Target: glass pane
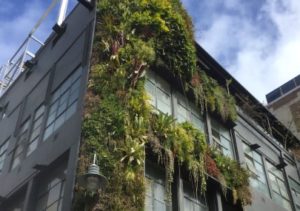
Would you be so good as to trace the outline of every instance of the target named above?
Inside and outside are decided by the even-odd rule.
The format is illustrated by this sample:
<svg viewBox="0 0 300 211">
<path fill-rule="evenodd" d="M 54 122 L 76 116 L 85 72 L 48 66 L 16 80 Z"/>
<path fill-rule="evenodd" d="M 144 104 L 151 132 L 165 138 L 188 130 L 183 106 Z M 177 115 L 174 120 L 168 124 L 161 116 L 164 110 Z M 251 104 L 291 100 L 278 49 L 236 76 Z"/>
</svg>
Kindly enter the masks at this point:
<svg viewBox="0 0 300 211">
<path fill-rule="evenodd" d="M 67 79 L 61 86 L 59 89 L 60 89 L 60 93 L 64 95 L 66 94 L 64 93 L 71 85 L 71 80 L 69 79 Z"/>
<path fill-rule="evenodd" d="M 50 114 L 47 120 L 47 126 L 53 123 L 55 119 L 56 116 L 54 112 L 51 116 Z"/>
<path fill-rule="evenodd" d="M 49 205 L 53 203 L 53 202 L 58 200 L 60 196 L 61 184 L 62 183 L 59 183 L 55 186 L 49 191 L 47 205 Z"/>
<path fill-rule="evenodd" d="M 156 200 L 154 200 L 154 211 L 166 211 L 166 204 L 163 202 Z"/>
<path fill-rule="evenodd" d="M 31 138 L 30 136 L 30 141 L 31 141 L 37 137 L 38 135 L 39 137 L 41 127 L 39 125 L 39 127 L 32 131 Z"/>
<path fill-rule="evenodd" d="M 171 99 L 169 94 L 159 89 L 157 89 L 157 109 L 161 110 L 164 114 L 165 113 L 171 114 Z"/>
<path fill-rule="evenodd" d="M 193 112 L 192 115 L 192 122 L 193 124 L 197 129 L 204 130 L 204 123 L 201 118 L 197 117 Z"/>
<path fill-rule="evenodd" d="M 55 202 L 55 203 L 48 207 L 45 211 L 58 211 L 58 202 Z"/>
<path fill-rule="evenodd" d="M 75 101 L 78 99 L 79 93 L 79 89 L 74 90 L 72 93 L 71 93 L 68 101 L 68 105 L 70 105 Z"/>
<path fill-rule="evenodd" d="M 255 159 L 258 163 L 262 163 L 262 159 L 260 155 L 261 154 L 256 153 L 258 152 L 253 151 L 253 155 L 254 161 Z"/>
<path fill-rule="evenodd" d="M 0 173 L 2 169 L 4 164 L 4 160 L 1 160 L 0 158 Z"/>
<path fill-rule="evenodd" d="M 45 110 L 45 106 L 44 105 L 39 108 L 38 109 L 37 111 L 36 109 L 35 115 L 35 119 L 36 119 L 43 114 L 44 110 Z"/>
<path fill-rule="evenodd" d="M 76 101 L 67 109 L 66 114 L 65 120 L 69 119 L 76 111 L 77 107 L 77 101 Z"/>
<path fill-rule="evenodd" d="M 47 194 L 42 196 L 38 199 L 36 207 L 36 210 L 34 211 L 44 211 L 46 206 L 47 206 L 47 197 L 48 195 Z"/>
<path fill-rule="evenodd" d="M 28 147 L 27 156 L 28 156 L 37 148 L 38 142 L 38 138 L 36 139 L 32 142 L 30 143 Z"/>
<path fill-rule="evenodd" d="M 54 131 L 56 130 L 64 123 L 65 119 L 65 113 L 62 114 L 57 118 L 55 122 Z"/>
<path fill-rule="evenodd" d="M 292 211 L 291 207 L 290 202 L 286 200 L 282 200 L 283 207 L 287 210 L 290 211 Z"/>
<path fill-rule="evenodd" d="M 35 129 L 41 125 L 43 120 L 43 118 L 39 118 L 34 122 L 33 129 Z"/>
<path fill-rule="evenodd" d="M 71 92 L 73 92 L 75 90 L 79 89 L 81 81 L 82 80 L 78 79 L 72 84 L 71 88 Z"/>
<path fill-rule="evenodd" d="M 283 181 L 279 180 L 277 180 L 278 182 L 281 195 L 286 198 L 289 198 L 289 196 L 288 196 L 286 187 Z"/>
<path fill-rule="evenodd" d="M 193 202 L 189 199 L 186 197 L 184 197 L 184 210 L 187 211 L 193 211 Z"/>
<path fill-rule="evenodd" d="M 21 162 L 21 160 L 19 156 L 16 156 L 13 161 L 12 168 L 13 169 L 18 166 Z"/>
<path fill-rule="evenodd" d="M 159 100 L 157 102 L 157 109 L 158 109 L 162 112 L 166 114 L 170 114 L 169 115 L 171 114 L 171 109 L 170 104 L 166 104 Z"/>
<path fill-rule="evenodd" d="M 150 102 L 152 106 L 153 104 L 154 108 L 156 106 L 155 103 L 155 84 L 152 82 L 148 80 L 146 80 L 145 85 L 145 89 L 147 92 L 150 98 Z"/>
<path fill-rule="evenodd" d="M 280 193 L 279 188 L 277 184 L 276 179 L 274 175 L 269 173 L 269 177 L 271 184 L 272 190 L 278 193 Z"/>
<path fill-rule="evenodd" d="M 54 113 L 56 113 L 58 106 L 58 101 L 55 102 L 55 103 L 51 105 L 49 112 L 49 116 L 53 114 Z"/>
<path fill-rule="evenodd" d="M 186 108 L 179 104 L 177 106 L 177 115 L 176 119 L 177 117 L 178 122 L 181 122 L 190 121 L 189 116 L 189 112 Z"/>
<path fill-rule="evenodd" d="M 61 105 L 60 105 L 58 109 L 57 116 L 61 115 L 66 109 L 67 107 L 67 101 L 66 101 Z"/>
<path fill-rule="evenodd" d="M 81 75 L 82 71 L 82 67 L 78 67 L 80 68 L 76 69 L 76 71 L 72 74 L 71 79 L 72 83 L 73 82 L 78 79 Z"/>
<path fill-rule="evenodd" d="M 47 129 L 45 131 L 43 140 L 44 139 L 45 140 L 46 139 L 53 133 L 54 123 L 50 125 L 49 125 Z"/>
<path fill-rule="evenodd" d="M 154 196 L 156 200 L 157 199 L 163 201 L 164 201 L 165 197 L 165 190 L 164 186 L 160 184 L 155 182 L 153 185 Z"/>
</svg>

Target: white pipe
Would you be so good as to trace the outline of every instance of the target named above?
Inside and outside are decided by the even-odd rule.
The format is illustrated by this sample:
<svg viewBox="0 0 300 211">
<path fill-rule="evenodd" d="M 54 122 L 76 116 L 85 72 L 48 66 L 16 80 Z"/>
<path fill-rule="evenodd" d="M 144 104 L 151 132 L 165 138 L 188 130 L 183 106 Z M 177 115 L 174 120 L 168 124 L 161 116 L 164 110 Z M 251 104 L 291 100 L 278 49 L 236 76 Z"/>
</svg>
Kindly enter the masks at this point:
<svg viewBox="0 0 300 211">
<path fill-rule="evenodd" d="M 68 0 L 62 0 L 61 3 L 59 12 L 58 17 L 57 23 L 60 27 L 65 19 L 66 14 L 68 5 Z"/>
</svg>

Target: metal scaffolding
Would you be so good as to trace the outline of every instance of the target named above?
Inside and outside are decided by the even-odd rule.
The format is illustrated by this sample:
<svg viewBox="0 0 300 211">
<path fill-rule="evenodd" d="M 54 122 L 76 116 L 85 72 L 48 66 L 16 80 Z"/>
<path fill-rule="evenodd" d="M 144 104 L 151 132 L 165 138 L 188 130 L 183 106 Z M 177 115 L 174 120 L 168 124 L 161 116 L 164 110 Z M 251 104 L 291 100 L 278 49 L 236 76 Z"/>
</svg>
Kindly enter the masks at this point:
<svg viewBox="0 0 300 211">
<path fill-rule="evenodd" d="M 18 77 L 25 69 L 24 65 L 26 61 L 31 60 L 35 58 L 35 54 L 43 45 L 44 47 L 44 42 L 40 39 L 35 36 L 35 33 L 40 26 L 48 16 L 53 10 L 56 5 L 61 2 L 56 25 L 61 26 L 65 19 L 68 6 L 68 0 L 53 0 L 49 6 L 30 32 L 27 37 L 18 49 L 8 61 L 8 62 L 0 67 L 0 98 L 8 88 Z M 30 50 L 30 45 L 35 45 L 34 50 Z"/>
</svg>

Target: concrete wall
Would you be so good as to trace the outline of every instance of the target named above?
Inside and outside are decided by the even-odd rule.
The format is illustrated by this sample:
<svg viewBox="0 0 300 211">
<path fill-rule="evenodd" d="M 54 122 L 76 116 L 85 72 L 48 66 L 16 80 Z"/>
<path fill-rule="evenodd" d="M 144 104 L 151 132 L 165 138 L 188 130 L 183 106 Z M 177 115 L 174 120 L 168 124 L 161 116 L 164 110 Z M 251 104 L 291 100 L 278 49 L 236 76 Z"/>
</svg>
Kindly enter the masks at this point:
<svg viewBox="0 0 300 211">
<path fill-rule="evenodd" d="M 273 114 L 297 137 L 300 141 L 300 87 L 297 87 L 297 88 L 278 99 L 272 102 L 268 105 L 268 107 Z"/>
<path fill-rule="evenodd" d="M 6 117 L 0 121 L 0 145 L 9 138 L 8 152 L 0 178 L 0 196 L 6 198 L 16 195 L 16 191 L 23 187 L 25 188 L 23 206 L 23 210 L 30 210 L 30 199 L 35 189 L 34 184 L 35 178 L 40 181 L 42 177 L 38 176 L 56 167 L 52 165 L 54 161 L 67 162 L 67 167 L 66 184 L 64 194 L 63 210 L 70 210 L 76 167 L 80 137 L 83 101 L 89 67 L 89 58 L 93 36 L 95 16 L 95 11 L 90 11 L 81 5 L 77 5 L 66 20 L 66 30 L 59 39 L 55 33 L 51 34 L 46 45 L 39 52 L 36 58 L 38 62 L 30 71 L 23 72 L 14 83 L 0 99 L 0 104 L 4 105 L 8 105 L 6 111 Z M 28 118 L 32 118 L 35 110 L 43 103 L 46 107 L 45 114 L 43 118 L 43 127 L 46 123 L 46 118 L 49 107 L 49 101 L 53 92 L 77 66 L 83 67 L 83 75 L 81 79 L 80 94 L 78 102 L 77 111 L 57 130 L 45 141 L 42 140 L 43 132 L 41 135 L 37 149 L 27 157 L 24 155 L 20 166 L 12 170 L 10 168 L 20 126 L 23 121 Z M 4 206 L 9 206 L 9 200 L 4 201 L 0 206 L 0 210 L 5 210 Z M 36 164 L 48 166 L 47 168 L 38 170 L 33 168 Z"/>
</svg>

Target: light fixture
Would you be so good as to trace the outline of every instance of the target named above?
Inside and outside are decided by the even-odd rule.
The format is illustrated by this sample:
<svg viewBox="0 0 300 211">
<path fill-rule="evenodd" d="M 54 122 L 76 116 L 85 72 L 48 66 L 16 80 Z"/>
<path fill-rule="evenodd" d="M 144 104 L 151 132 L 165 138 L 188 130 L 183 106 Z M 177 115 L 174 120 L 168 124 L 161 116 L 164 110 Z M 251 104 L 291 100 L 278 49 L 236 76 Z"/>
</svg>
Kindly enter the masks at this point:
<svg viewBox="0 0 300 211">
<path fill-rule="evenodd" d="M 60 24 L 60 25 L 56 23 L 52 28 L 55 33 L 59 36 L 60 36 L 65 32 L 66 28 L 66 24 L 64 23 Z"/>
<path fill-rule="evenodd" d="M 253 151 L 261 147 L 261 146 L 256 143 L 254 144 L 252 144 L 249 146 L 252 151 Z"/>
<path fill-rule="evenodd" d="M 24 64 L 25 67 L 27 68 L 31 68 L 38 63 L 37 62 L 37 61 L 33 59 L 29 60 L 27 60 Z"/>
<path fill-rule="evenodd" d="M 48 165 L 42 164 L 35 164 L 33 167 L 33 169 L 40 171 L 42 171 L 48 168 Z"/>
<path fill-rule="evenodd" d="M 277 169 L 282 169 L 286 167 L 287 165 L 287 164 L 284 160 L 284 158 L 280 157 L 279 158 L 279 162 L 276 166 Z"/>
<path fill-rule="evenodd" d="M 106 177 L 100 174 L 99 166 L 96 163 L 96 154 L 94 154 L 94 156 L 93 163 L 89 166 L 88 171 L 87 173 L 78 177 L 78 184 L 83 187 L 89 192 L 93 194 L 98 193 L 96 192 L 100 189 L 104 190 L 107 184 L 107 180 Z"/>
<path fill-rule="evenodd" d="M 91 9 L 92 11 L 95 5 L 95 0 L 78 0 L 78 2 L 79 2 L 84 6 L 91 11 Z"/>
</svg>

